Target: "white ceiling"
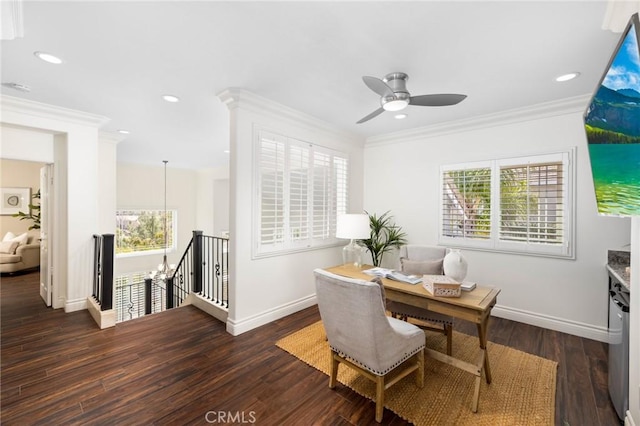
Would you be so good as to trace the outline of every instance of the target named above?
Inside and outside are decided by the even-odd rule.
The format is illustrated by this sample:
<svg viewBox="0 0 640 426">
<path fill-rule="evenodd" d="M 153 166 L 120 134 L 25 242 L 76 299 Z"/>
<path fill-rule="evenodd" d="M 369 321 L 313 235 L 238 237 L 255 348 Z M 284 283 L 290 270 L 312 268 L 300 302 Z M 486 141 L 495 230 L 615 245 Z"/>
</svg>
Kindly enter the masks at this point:
<svg viewBox="0 0 640 426">
<path fill-rule="evenodd" d="M 102 130 L 128 129 L 131 133 L 118 146 L 118 161 L 161 165 L 164 158 L 174 167 L 209 168 L 228 163 L 228 111 L 215 95 L 228 87 L 238 87 L 313 116 L 349 132 L 368 137 L 592 93 L 617 42 L 618 35 L 601 29 L 607 6 L 605 1 L 474 1 L 276 2 L 148 1 L 138 2 L 52 1 L 23 3 L 24 37 L 1 42 L 1 81 L 30 85 L 30 94 L 3 87 L 1 93 L 106 116 L 112 120 Z M 379 107 L 379 97 L 362 83 L 362 75 L 381 77 L 396 70 L 409 74 L 408 88 L 412 95 L 435 93 L 464 93 L 469 98 L 455 106 L 437 108 L 409 106 L 407 120 L 397 120 L 388 112 L 360 125 L 354 123 Z M 63 65 L 51 65 L 36 58 L 33 51 L 44 51 L 63 58 Z M 553 78 L 570 71 L 581 71 L 581 78 L 560 85 Z M 173 105 L 160 99 L 166 93 L 177 95 L 182 101 Z"/>
</svg>

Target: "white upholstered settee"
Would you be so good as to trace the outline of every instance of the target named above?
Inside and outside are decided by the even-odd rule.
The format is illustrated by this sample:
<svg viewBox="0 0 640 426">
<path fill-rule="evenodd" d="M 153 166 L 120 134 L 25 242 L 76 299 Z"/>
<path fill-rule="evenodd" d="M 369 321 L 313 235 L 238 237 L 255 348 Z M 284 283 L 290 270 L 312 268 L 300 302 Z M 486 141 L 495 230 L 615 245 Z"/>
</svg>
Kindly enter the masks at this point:
<svg viewBox="0 0 640 426">
<path fill-rule="evenodd" d="M 11 273 L 25 270 L 36 269 L 40 266 L 40 243 L 39 239 L 40 235 L 38 230 L 34 230 L 23 233 L 17 236 L 10 232 L 6 234 L 0 243 L 0 273 Z"/>
</svg>

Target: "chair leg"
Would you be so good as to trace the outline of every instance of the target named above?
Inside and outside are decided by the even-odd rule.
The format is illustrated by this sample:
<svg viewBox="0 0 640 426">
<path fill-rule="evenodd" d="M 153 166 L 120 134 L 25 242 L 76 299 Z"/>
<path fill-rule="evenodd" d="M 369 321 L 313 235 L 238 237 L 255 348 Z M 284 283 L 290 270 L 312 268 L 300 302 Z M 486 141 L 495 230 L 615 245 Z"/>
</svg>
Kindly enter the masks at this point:
<svg viewBox="0 0 640 426">
<path fill-rule="evenodd" d="M 331 359 L 330 376 L 329 387 L 330 389 L 334 389 L 336 385 L 337 380 L 337 376 L 339 361 L 336 354 L 332 351 L 331 354 Z"/>
<path fill-rule="evenodd" d="M 449 324 L 444 325 L 447 337 L 447 355 L 451 356 L 452 354 L 452 343 L 453 325 Z"/>
<path fill-rule="evenodd" d="M 375 419 L 378 423 L 382 422 L 384 406 L 384 376 L 376 376 L 376 408 Z"/>
<path fill-rule="evenodd" d="M 416 382 L 419 388 L 423 388 L 424 386 L 424 349 L 422 349 L 417 355 L 418 370 L 416 372 L 417 376 L 416 378 Z"/>
</svg>

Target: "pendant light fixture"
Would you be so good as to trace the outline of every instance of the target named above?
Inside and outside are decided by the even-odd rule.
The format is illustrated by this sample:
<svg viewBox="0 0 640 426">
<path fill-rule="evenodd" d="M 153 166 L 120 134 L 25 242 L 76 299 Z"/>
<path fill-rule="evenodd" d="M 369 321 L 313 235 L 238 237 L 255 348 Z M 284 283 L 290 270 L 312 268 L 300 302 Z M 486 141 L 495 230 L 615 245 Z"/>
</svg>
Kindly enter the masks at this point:
<svg viewBox="0 0 640 426">
<path fill-rule="evenodd" d="M 168 243 L 167 224 L 167 166 L 168 160 L 163 160 L 164 166 L 164 202 L 163 225 L 163 233 L 164 239 L 163 250 L 164 248 L 163 261 L 158 266 L 157 271 L 152 271 L 149 277 L 156 281 L 165 281 L 172 278 L 175 271 L 175 265 L 167 263 L 167 247 Z"/>
</svg>

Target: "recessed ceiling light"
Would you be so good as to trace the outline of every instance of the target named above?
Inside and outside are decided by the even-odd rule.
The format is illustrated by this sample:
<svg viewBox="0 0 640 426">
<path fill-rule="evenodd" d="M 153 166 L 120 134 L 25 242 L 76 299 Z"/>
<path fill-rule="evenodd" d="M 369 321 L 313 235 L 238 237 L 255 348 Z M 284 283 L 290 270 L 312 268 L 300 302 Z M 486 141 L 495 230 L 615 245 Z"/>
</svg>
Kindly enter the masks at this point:
<svg viewBox="0 0 640 426">
<path fill-rule="evenodd" d="M 555 81 L 560 82 L 564 82 L 569 81 L 578 77 L 581 74 L 578 72 L 573 72 L 569 73 L 556 77 Z"/>
<path fill-rule="evenodd" d="M 180 100 L 177 96 L 171 95 L 163 95 L 162 97 L 165 101 L 173 103 L 179 102 Z"/>
<path fill-rule="evenodd" d="M 119 129 L 117 132 L 121 134 L 130 134 L 130 131 L 123 129 Z"/>
<path fill-rule="evenodd" d="M 393 116 L 397 119 L 403 119 L 407 117 L 408 115 L 404 113 L 400 113 Z"/>
<path fill-rule="evenodd" d="M 62 64 L 63 60 L 51 54 L 44 52 L 37 51 L 33 54 L 40 59 L 46 62 L 54 64 Z"/>
<path fill-rule="evenodd" d="M 31 88 L 27 85 L 19 83 L 11 82 L 5 82 L 7 83 L 2 83 L 2 87 L 3 86 L 17 90 L 23 92 L 30 92 Z"/>
<path fill-rule="evenodd" d="M 229 154 L 230 152 L 230 150 L 224 150 L 225 155 L 226 154 Z"/>
</svg>

